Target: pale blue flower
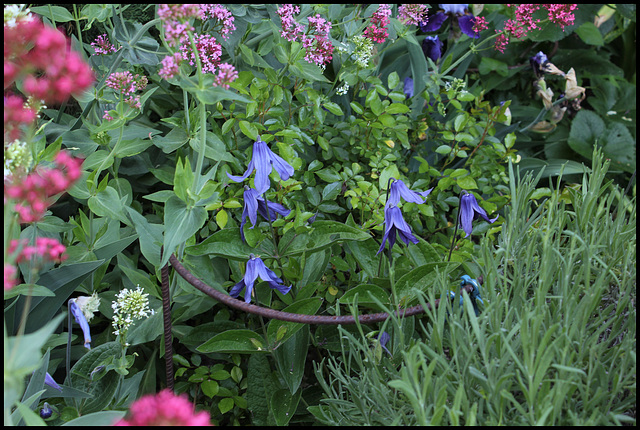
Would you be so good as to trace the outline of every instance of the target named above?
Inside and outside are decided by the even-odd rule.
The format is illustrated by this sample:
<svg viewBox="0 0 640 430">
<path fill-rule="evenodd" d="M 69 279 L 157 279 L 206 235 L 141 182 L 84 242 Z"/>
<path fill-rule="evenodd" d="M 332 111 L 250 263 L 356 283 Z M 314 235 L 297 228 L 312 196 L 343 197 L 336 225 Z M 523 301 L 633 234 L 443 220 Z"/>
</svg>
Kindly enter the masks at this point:
<svg viewBox="0 0 640 430">
<path fill-rule="evenodd" d="M 287 294 L 292 287 L 283 285 L 283 280 L 276 275 L 273 271 L 266 267 L 266 266 L 259 256 L 257 257 L 251 254 L 246 266 L 245 274 L 242 280 L 233 287 L 229 294 L 232 297 L 237 298 L 240 292 L 245 288 L 245 302 L 248 303 L 251 301 L 251 295 L 254 285 L 254 284 L 258 277 L 269 284 L 272 289 L 276 289 L 283 294 Z"/>
<path fill-rule="evenodd" d="M 384 232 L 382 243 L 376 255 L 380 253 L 384 248 L 386 241 L 389 240 L 389 249 L 391 250 L 396 240 L 396 235 L 399 234 L 400 239 L 408 245 L 410 241 L 415 244 L 419 242 L 417 238 L 413 235 L 410 227 L 403 218 L 401 210 L 396 206 L 387 202 L 385 209 L 385 234 Z"/>
<path fill-rule="evenodd" d="M 241 182 L 247 179 L 250 174 L 255 170 L 256 174 L 254 180 L 255 187 L 260 195 L 267 191 L 270 186 L 269 175 L 274 168 L 282 180 L 286 180 L 293 175 L 294 171 L 293 167 L 270 149 L 264 141 L 263 142 L 258 135 L 258 139 L 253 146 L 253 154 L 246 171 L 242 176 L 235 176 L 227 173 L 228 177 L 236 182 Z"/>
<path fill-rule="evenodd" d="M 490 223 L 496 222 L 498 216 L 492 219 L 489 218 L 485 210 L 480 207 L 474 195 L 470 193 L 462 195 L 460 202 L 460 223 L 462 228 L 465 232 L 467 238 L 472 232 L 472 221 L 481 218 Z"/>
<path fill-rule="evenodd" d="M 73 316 L 75 320 L 80 326 L 83 332 L 84 336 L 84 345 L 87 349 L 91 349 L 90 345 L 91 343 L 91 338 L 89 325 L 84 313 L 80 306 L 76 303 L 76 299 L 70 299 L 68 303 L 69 307 L 69 311 Z"/>
<path fill-rule="evenodd" d="M 274 221 L 277 217 L 278 213 L 284 217 L 288 216 L 291 211 L 279 203 L 269 201 L 260 196 L 256 190 L 245 185 L 244 198 L 244 207 L 241 220 L 240 231 L 242 240 L 245 241 L 243 229 L 247 216 L 252 224 L 252 229 L 254 228 L 257 222 L 257 213 L 259 212 L 263 217 L 269 221 Z M 267 204 L 268 206 L 269 215 L 267 212 Z"/>
</svg>

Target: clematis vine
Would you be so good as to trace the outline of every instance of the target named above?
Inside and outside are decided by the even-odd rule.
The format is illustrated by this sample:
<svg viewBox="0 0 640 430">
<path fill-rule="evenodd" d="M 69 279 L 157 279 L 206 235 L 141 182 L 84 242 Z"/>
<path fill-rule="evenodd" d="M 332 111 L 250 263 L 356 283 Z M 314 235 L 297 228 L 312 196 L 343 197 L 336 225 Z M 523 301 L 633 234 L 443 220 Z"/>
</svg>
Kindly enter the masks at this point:
<svg viewBox="0 0 640 430">
<path fill-rule="evenodd" d="M 461 228 L 465 231 L 466 235 L 465 238 L 471 234 L 472 230 L 472 221 L 481 218 L 490 223 L 496 222 L 498 216 L 492 219 L 489 218 L 485 210 L 479 206 L 475 196 L 469 192 L 461 196 L 460 209 L 460 222 Z"/>
<path fill-rule="evenodd" d="M 245 289 L 245 302 L 250 304 L 254 284 L 258 277 L 269 284 L 272 289 L 276 289 L 283 294 L 287 294 L 292 287 L 283 285 L 283 280 L 276 275 L 273 271 L 266 267 L 262 259 L 251 254 L 246 266 L 246 270 L 243 279 L 234 286 L 228 294 L 232 297 L 237 298 L 242 290 Z"/>
<path fill-rule="evenodd" d="M 414 191 L 408 188 L 406 184 L 401 180 L 395 180 L 395 178 L 391 178 L 392 181 L 389 187 L 389 197 L 387 201 L 387 205 L 397 205 L 400 201 L 400 196 L 407 202 L 411 202 L 421 204 L 425 202 L 427 197 L 433 189 L 433 188 L 426 191 Z"/>
<path fill-rule="evenodd" d="M 282 205 L 278 203 L 266 200 L 258 194 L 256 190 L 245 185 L 244 198 L 244 207 L 241 220 L 240 231 L 242 240 L 245 241 L 243 229 L 247 216 L 252 224 L 251 230 L 253 229 L 257 222 L 257 214 L 259 213 L 270 222 L 276 219 L 278 214 L 286 217 L 291 211 Z"/>
<path fill-rule="evenodd" d="M 227 174 L 230 179 L 236 182 L 241 182 L 247 179 L 250 174 L 255 170 L 255 175 L 254 182 L 256 190 L 260 195 L 267 191 L 270 186 L 269 175 L 274 168 L 282 180 L 286 180 L 293 175 L 294 171 L 293 167 L 282 158 L 276 154 L 267 146 L 266 142 L 262 141 L 258 135 L 258 139 L 253 146 L 253 154 L 246 171 L 242 176 L 238 176 Z"/>
<path fill-rule="evenodd" d="M 466 35 L 472 38 L 478 38 L 479 34 L 474 30 L 475 20 L 475 16 L 468 11 L 468 4 L 439 4 L 441 10 L 429 17 L 428 21 L 421 23 L 420 27 L 423 32 L 430 32 L 439 30 L 444 22 L 450 17 L 456 22 L 462 32 Z"/>
</svg>

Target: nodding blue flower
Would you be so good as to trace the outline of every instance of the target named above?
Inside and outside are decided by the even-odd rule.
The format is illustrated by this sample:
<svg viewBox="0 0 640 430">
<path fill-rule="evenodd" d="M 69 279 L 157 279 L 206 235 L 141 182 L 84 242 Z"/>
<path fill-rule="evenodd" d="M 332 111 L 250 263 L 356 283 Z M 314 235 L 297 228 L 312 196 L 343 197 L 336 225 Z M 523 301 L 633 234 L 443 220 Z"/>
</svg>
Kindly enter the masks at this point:
<svg viewBox="0 0 640 430">
<path fill-rule="evenodd" d="M 535 56 L 529 58 L 530 63 L 533 69 L 535 75 L 537 79 L 541 78 L 544 74 L 544 67 L 549 61 L 546 55 L 540 50 Z"/>
<path fill-rule="evenodd" d="M 44 383 L 49 386 L 60 391 L 62 391 L 62 389 L 48 372 L 47 371 L 45 375 L 45 379 Z"/>
<path fill-rule="evenodd" d="M 71 299 L 68 301 L 69 311 L 73 316 L 75 320 L 80 326 L 83 332 L 84 336 L 84 345 L 87 349 L 91 349 L 90 345 L 91 343 L 91 338 L 89 325 L 84 313 L 81 308 L 76 302 L 76 299 Z"/>
<path fill-rule="evenodd" d="M 278 214 L 286 217 L 291 211 L 282 205 L 278 203 L 266 200 L 258 194 L 258 193 L 255 189 L 245 186 L 244 197 L 244 207 L 241 220 L 240 231 L 242 240 L 245 241 L 245 238 L 243 230 L 248 215 L 253 230 L 257 222 L 257 213 L 259 212 L 263 217 L 269 221 L 273 221 L 276 219 Z M 268 213 L 267 213 L 267 205 L 268 207 Z"/>
<path fill-rule="evenodd" d="M 273 271 L 266 267 L 266 266 L 260 257 L 256 257 L 252 253 L 246 265 L 246 270 L 243 279 L 235 285 L 229 293 L 231 297 L 237 298 L 240 292 L 246 288 L 245 293 L 245 302 L 248 303 L 251 301 L 251 295 L 254 285 L 254 284 L 258 277 L 269 284 L 272 289 L 276 289 L 283 294 L 287 294 L 292 287 L 283 285 L 283 280 L 276 275 Z"/>
<path fill-rule="evenodd" d="M 448 18 L 450 16 L 457 21 L 461 31 L 466 35 L 472 38 L 478 38 L 480 34 L 477 34 L 472 30 L 475 23 L 475 18 L 468 10 L 468 4 L 439 4 L 441 10 L 435 14 L 429 17 L 428 21 L 420 24 L 420 27 L 423 32 L 430 32 L 439 30 L 442 25 Z"/>
<path fill-rule="evenodd" d="M 472 232 L 472 221 L 481 218 L 490 223 L 496 222 L 498 216 L 492 219 L 489 218 L 485 210 L 479 206 L 475 196 L 472 193 L 468 193 L 461 196 L 460 205 L 460 223 L 462 228 L 466 234 L 465 238 L 469 236 Z"/>
<path fill-rule="evenodd" d="M 403 218 L 401 210 L 395 205 L 388 202 L 385 208 L 385 234 L 384 232 L 382 243 L 376 255 L 380 253 L 384 248 L 387 238 L 389 241 L 389 249 L 391 250 L 396 240 L 396 236 L 398 233 L 400 237 L 408 246 L 409 242 L 416 244 L 420 241 L 413 235 L 410 227 Z"/>
<path fill-rule="evenodd" d="M 403 89 L 405 96 L 407 99 L 413 97 L 414 93 L 414 86 L 413 79 L 410 77 L 406 77 L 404 81 L 404 85 Z"/>
<path fill-rule="evenodd" d="M 393 356 L 389 350 L 385 345 L 387 344 L 390 339 L 390 335 L 387 332 L 383 331 L 383 332 L 379 334 L 378 338 L 381 348 L 389 354 L 389 356 L 393 357 Z"/>
<path fill-rule="evenodd" d="M 408 188 L 402 180 L 395 180 L 395 178 L 390 178 L 394 180 L 389 187 L 389 197 L 386 204 L 392 204 L 397 206 L 400 201 L 400 196 L 406 201 L 421 204 L 425 202 L 427 197 L 433 189 L 433 188 L 426 191 L 414 191 Z"/>
<path fill-rule="evenodd" d="M 49 404 L 46 402 L 45 401 L 41 410 L 40 409 L 40 414 L 41 418 L 46 419 L 51 417 L 53 413 L 52 409 L 51 409 Z"/>
<path fill-rule="evenodd" d="M 442 53 L 442 48 L 443 42 L 439 40 L 438 34 L 434 36 L 426 36 L 422 43 L 422 49 L 425 55 L 433 61 L 435 62 L 441 57 Z"/>
<path fill-rule="evenodd" d="M 228 177 L 236 182 L 241 182 L 247 179 L 254 169 L 256 173 L 254 180 L 255 187 L 260 195 L 267 191 L 270 186 L 269 175 L 274 168 L 282 180 L 286 180 L 295 173 L 293 167 L 278 155 L 271 151 L 265 142 L 258 136 L 258 140 L 253 144 L 253 154 L 246 171 L 242 176 L 235 176 L 227 173 Z"/>
</svg>

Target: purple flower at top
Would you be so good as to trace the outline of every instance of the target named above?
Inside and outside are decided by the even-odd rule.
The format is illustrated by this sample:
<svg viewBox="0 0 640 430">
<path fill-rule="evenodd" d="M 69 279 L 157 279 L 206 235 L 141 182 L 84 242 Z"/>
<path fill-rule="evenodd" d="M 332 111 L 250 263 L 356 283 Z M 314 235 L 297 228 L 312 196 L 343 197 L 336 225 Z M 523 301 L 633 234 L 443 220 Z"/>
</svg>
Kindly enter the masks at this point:
<svg viewBox="0 0 640 430">
<path fill-rule="evenodd" d="M 426 191 L 414 191 L 408 188 L 405 183 L 401 180 L 396 180 L 394 179 L 390 186 L 389 197 L 386 204 L 389 205 L 395 205 L 397 206 L 400 201 L 401 196 L 405 201 L 410 202 L 421 204 L 425 202 L 427 196 L 429 195 L 433 188 Z"/>
<path fill-rule="evenodd" d="M 462 228 L 466 234 L 465 238 L 469 236 L 472 232 L 472 221 L 481 218 L 490 223 L 497 221 L 498 216 L 492 219 L 489 218 L 485 210 L 480 207 L 474 195 L 470 193 L 466 194 L 462 195 L 460 205 L 460 223 Z"/>
<path fill-rule="evenodd" d="M 253 154 L 246 171 L 242 176 L 235 176 L 227 173 L 228 177 L 237 183 L 246 180 L 255 168 L 256 172 L 254 182 L 256 190 L 260 195 L 267 191 L 270 186 L 269 175 L 274 167 L 282 180 L 286 180 L 295 173 L 293 167 L 278 155 L 271 151 L 265 142 L 258 136 L 258 140 L 253 144 Z"/>
<path fill-rule="evenodd" d="M 259 212 L 263 217 L 269 221 L 272 221 L 276 219 L 278 214 L 286 217 L 291 211 L 282 205 L 278 203 L 266 200 L 258 194 L 256 190 L 245 185 L 244 198 L 244 207 L 241 220 L 240 231 L 243 243 L 245 240 L 243 229 L 247 216 L 248 216 L 252 224 L 252 229 L 254 228 L 257 222 L 257 213 Z M 268 213 L 267 213 L 267 205 L 268 207 Z"/>
<path fill-rule="evenodd" d="M 400 239 L 404 241 L 407 245 L 411 242 L 416 244 L 420 241 L 413 235 L 410 227 L 403 218 L 401 210 L 396 206 L 387 202 L 385 209 L 385 234 L 384 232 L 382 243 L 376 255 L 380 253 L 384 248 L 386 241 L 389 240 L 389 249 L 391 250 L 396 240 L 396 235 L 399 234 Z"/>
<path fill-rule="evenodd" d="M 47 385 L 60 391 L 62 391 L 62 389 L 48 372 L 47 371 L 45 375 L 45 379 L 44 383 Z"/>
<path fill-rule="evenodd" d="M 428 21 L 420 25 L 421 30 L 424 32 L 430 32 L 439 30 L 442 25 L 450 16 L 456 19 L 462 33 L 472 38 L 477 38 L 480 36 L 473 29 L 475 22 L 475 18 L 468 10 L 468 4 L 439 4 L 441 10 L 429 17 Z"/>
<path fill-rule="evenodd" d="M 257 257 L 251 254 L 246 266 L 245 274 L 242 280 L 233 287 L 229 294 L 232 297 L 237 298 L 240 292 L 246 288 L 245 295 L 245 302 L 248 303 L 251 301 L 251 294 L 256 280 L 259 277 L 268 283 L 272 289 L 276 289 L 283 294 L 287 294 L 292 287 L 283 285 L 283 280 L 276 275 L 273 271 L 266 267 L 266 266 L 259 256 Z"/>
<path fill-rule="evenodd" d="M 438 35 L 433 36 L 426 36 L 422 43 L 422 49 L 425 55 L 433 61 L 436 62 L 442 55 L 442 50 L 443 42 L 440 40 Z"/>
<path fill-rule="evenodd" d="M 541 78 L 544 74 L 544 67 L 549 61 L 546 55 L 540 50 L 535 56 L 529 58 L 530 63 L 534 71 L 534 73 L 537 79 Z"/>
<path fill-rule="evenodd" d="M 80 306 L 76 303 L 76 299 L 70 299 L 68 302 L 69 311 L 73 316 L 75 320 L 80 326 L 83 332 L 84 336 L 84 345 L 87 349 L 91 349 L 90 345 L 91 343 L 91 338 L 89 325 L 87 320 Z"/>
</svg>

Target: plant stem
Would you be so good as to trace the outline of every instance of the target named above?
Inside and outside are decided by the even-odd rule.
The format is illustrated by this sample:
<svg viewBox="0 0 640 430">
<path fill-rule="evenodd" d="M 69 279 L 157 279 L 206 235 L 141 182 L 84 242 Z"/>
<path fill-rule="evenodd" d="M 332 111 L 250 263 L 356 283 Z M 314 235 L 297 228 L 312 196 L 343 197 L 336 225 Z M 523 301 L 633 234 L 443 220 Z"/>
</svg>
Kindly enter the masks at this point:
<svg viewBox="0 0 640 430">
<path fill-rule="evenodd" d="M 455 228 L 454 230 L 454 234 L 451 245 L 447 260 L 445 261 L 449 262 L 451 258 L 453 248 L 454 248 L 455 244 L 457 241 L 457 232 L 459 223 L 460 213 L 460 206 L 459 206 L 457 211 Z M 461 203 L 461 198 L 460 200 L 460 205 Z"/>
</svg>

